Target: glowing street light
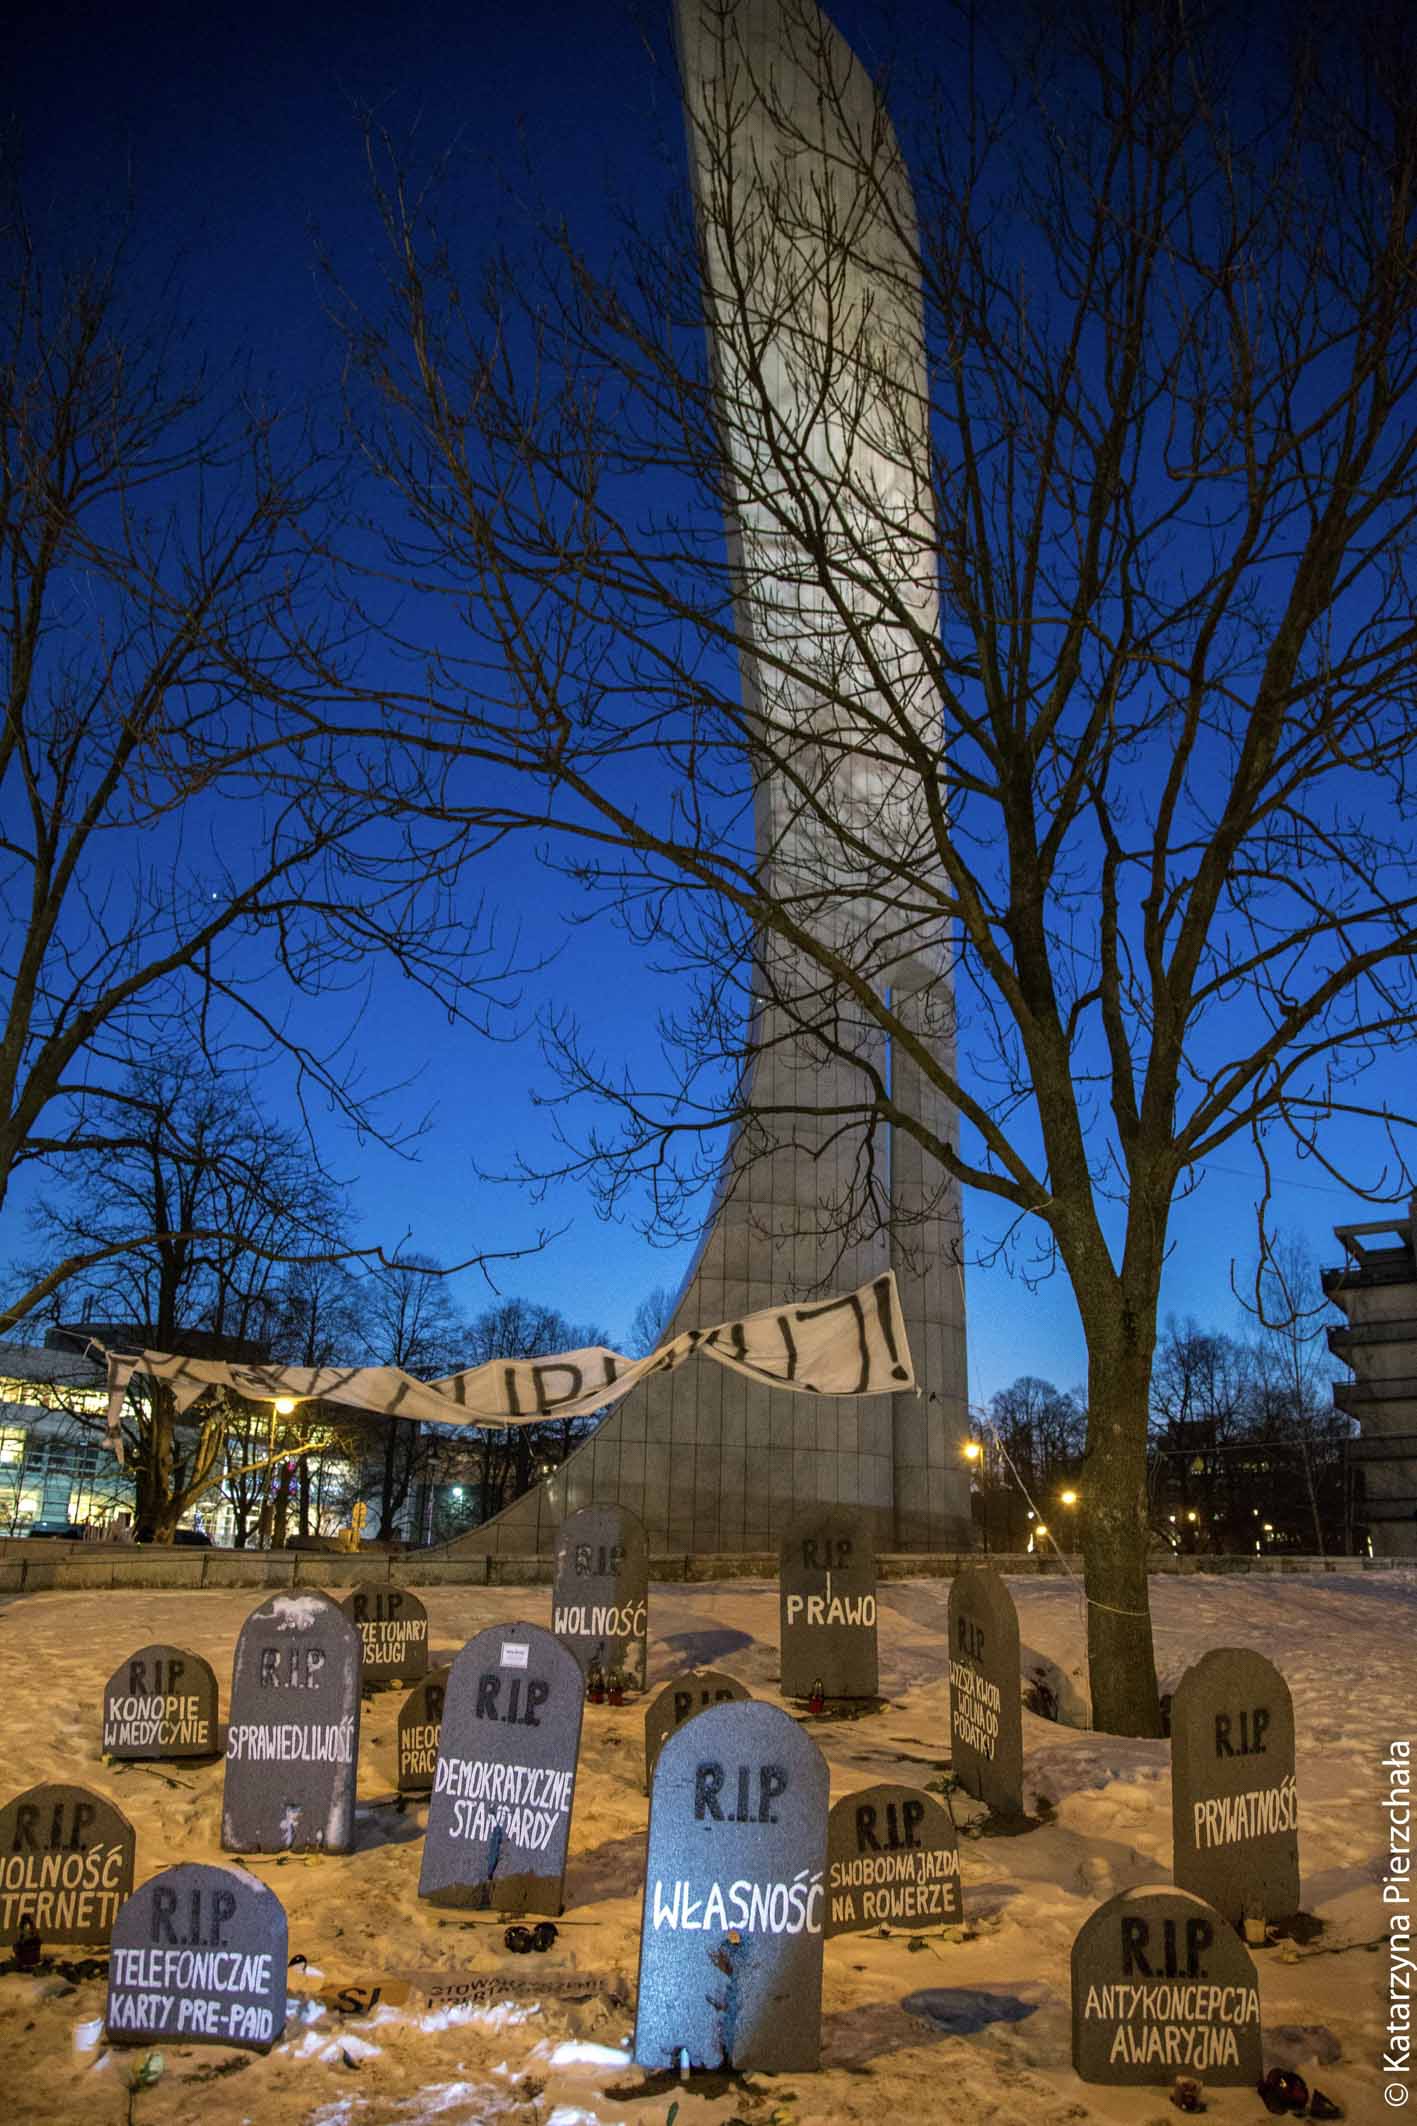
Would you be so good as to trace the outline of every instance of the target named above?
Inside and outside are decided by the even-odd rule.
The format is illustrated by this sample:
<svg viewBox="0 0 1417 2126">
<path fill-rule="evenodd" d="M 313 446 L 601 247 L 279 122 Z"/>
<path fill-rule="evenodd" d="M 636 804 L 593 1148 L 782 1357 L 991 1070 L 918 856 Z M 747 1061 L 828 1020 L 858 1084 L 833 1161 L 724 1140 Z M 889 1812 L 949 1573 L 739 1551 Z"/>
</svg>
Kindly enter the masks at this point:
<svg viewBox="0 0 1417 2126">
<path fill-rule="evenodd" d="M 1198 1512 L 1194 1509 L 1189 1511 L 1186 1516 L 1188 1522 L 1194 1524 L 1198 1522 L 1199 1516 Z"/>
<path fill-rule="evenodd" d="M 1063 1506 L 1071 1508 L 1077 1505 L 1079 1496 L 1076 1490 L 1069 1488 L 1063 1490 L 1060 1495 L 1060 1501 Z"/>
<path fill-rule="evenodd" d="M 1049 1532 L 1045 1524 L 1039 1522 L 1034 1531 L 1035 1536 L 1039 1538 L 1046 1537 Z"/>
<path fill-rule="evenodd" d="M 287 1396 L 282 1396 L 275 1399 L 274 1404 L 275 1415 L 282 1417 L 288 1417 L 295 1413 L 297 1404 L 295 1399 Z"/>
<path fill-rule="evenodd" d="M 963 1444 L 962 1453 L 965 1460 L 971 1463 L 977 1462 L 981 1457 L 982 1450 L 979 1442 L 971 1440 Z"/>
</svg>

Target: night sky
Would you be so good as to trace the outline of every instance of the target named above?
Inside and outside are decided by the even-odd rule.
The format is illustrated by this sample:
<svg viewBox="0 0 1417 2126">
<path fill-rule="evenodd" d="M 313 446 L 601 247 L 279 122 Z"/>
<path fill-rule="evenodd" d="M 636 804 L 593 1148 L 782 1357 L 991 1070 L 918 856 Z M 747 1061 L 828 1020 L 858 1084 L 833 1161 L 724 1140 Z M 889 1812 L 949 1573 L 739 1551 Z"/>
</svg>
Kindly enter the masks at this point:
<svg viewBox="0 0 1417 2126">
<path fill-rule="evenodd" d="M 518 222 L 538 193 L 594 245 L 604 233 L 607 193 L 655 198 L 683 167 L 663 12 L 604 0 L 491 8 L 475 4 L 214 9 L 23 7 L 9 15 L 2 108 L 21 134 L 31 216 L 76 231 L 120 204 L 131 182 L 151 267 L 179 253 L 183 299 L 217 365 L 239 351 L 280 389 L 333 394 L 339 357 L 313 270 L 318 243 L 357 289 L 369 283 L 379 243 L 364 188 L 355 106 L 368 103 L 396 136 L 415 132 L 420 153 L 454 149 L 459 237 L 471 246 Z M 547 1151 L 549 1125 L 530 1097 L 552 1089 L 533 1044 L 493 1048 L 448 1029 L 445 1013 L 385 976 L 359 1031 L 361 1058 L 370 1083 L 420 1075 L 405 1104 L 435 1114 L 415 1165 L 328 1129 L 329 1163 L 353 1180 L 362 1239 L 411 1244 L 446 1261 L 532 1239 L 539 1224 L 572 1226 L 546 1254 L 500 1273 L 502 1283 L 624 1338 L 636 1303 L 651 1285 L 677 1283 L 688 1250 L 653 1250 L 628 1226 L 601 1225 L 583 1193 L 561 1192 L 538 1209 L 518 1189 L 479 1182 L 475 1166 L 497 1170 Z M 995 1210 L 966 1200 L 971 1396 L 979 1401 L 1025 1370 L 1072 1387 L 1084 1376 L 1082 1337 L 1061 1275 L 1028 1296 L 1002 1269 L 973 1266 L 977 1242 L 1001 1223 Z M 1174 1216 L 1175 1253 L 1162 1307 L 1231 1330 L 1239 1325 L 1227 1275 L 1233 1257 L 1243 1278 L 1254 1253 L 1254 1177 L 1239 1143 Z M 577 931 L 551 978 L 597 1046 L 655 1076 L 654 1015 L 668 1000 L 628 946 L 607 928 Z M 1320 1174 L 1280 1153 L 1276 1214 L 1333 1261 L 1332 1224 L 1373 1215 Z M 527 858 L 518 878 L 498 880 L 499 896 L 537 948 L 560 940 L 565 889 Z M 835 19 L 869 49 L 884 51 L 887 32 L 844 5 Z M 23 1248 L 22 1220 L 12 1213 L 0 1238 L 5 1259 Z M 1376 1068 L 1366 1089 L 1375 1106 L 1400 1090 Z M 471 1277 L 456 1296 L 472 1312 L 491 1295 Z M 1383 1148 L 1375 1136 L 1365 1170 L 1378 1179 Z M 268 1089 L 276 1110 L 285 1096 L 278 1075 Z"/>
</svg>

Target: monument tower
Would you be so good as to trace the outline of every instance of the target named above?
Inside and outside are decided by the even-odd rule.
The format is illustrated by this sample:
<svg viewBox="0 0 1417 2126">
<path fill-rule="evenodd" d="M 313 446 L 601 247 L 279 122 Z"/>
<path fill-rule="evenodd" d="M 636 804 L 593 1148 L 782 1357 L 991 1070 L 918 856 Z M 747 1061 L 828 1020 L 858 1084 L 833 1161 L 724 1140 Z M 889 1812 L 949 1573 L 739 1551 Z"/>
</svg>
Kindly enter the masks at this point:
<svg viewBox="0 0 1417 2126">
<path fill-rule="evenodd" d="M 948 1054 L 952 1037 L 945 943 L 927 893 L 886 901 L 881 852 L 925 875 L 932 847 L 917 776 L 887 737 L 892 715 L 938 751 L 939 713 L 920 645 L 936 636 L 933 522 L 919 270 L 912 193 L 894 135 L 865 69 L 811 0 L 677 0 L 677 25 L 720 441 L 732 475 L 728 535 L 743 656 L 744 727 L 756 767 L 755 826 L 759 862 L 809 925 L 884 992 L 918 1041 Z M 844 1503 L 862 1513 L 882 1550 L 965 1549 L 970 1543 L 962 1241 L 957 1191 L 910 1136 L 890 1133 L 885 1221 L 845 1221 L 842 1208 L 859 1188 L 865 1131 L 808 1112 L 860 1104 L 863 1065 L 877 1070 L 899 1104 L 953 1141 L 956 1121 L 914 1061 L 802 963 L 766 945 L 760 958 L 747 1103 L 752 1121 L 730 1144 L 713 1211 L 665 1337 L 784 1301 L 846 1291 L 894 1268 L 920 1392 L 858 1399 L 800 1397 L 698 1362 L 640 1384 L 554 1476 L 450 1549 L 520 1555 L 551 1551 L 561 1516 L 591 1502 L 622 1502 L 644 1519 L 652 1552 L 714 1553 L 774 1548 L 788 1523 L 810 1503 Z M 858 626 L 842 626 L 837 596 L 862 598 L 862 555 L 888 591 Z M 806 516 L 817 530 L 811 543 L 794 534 Z"/>
</svg>

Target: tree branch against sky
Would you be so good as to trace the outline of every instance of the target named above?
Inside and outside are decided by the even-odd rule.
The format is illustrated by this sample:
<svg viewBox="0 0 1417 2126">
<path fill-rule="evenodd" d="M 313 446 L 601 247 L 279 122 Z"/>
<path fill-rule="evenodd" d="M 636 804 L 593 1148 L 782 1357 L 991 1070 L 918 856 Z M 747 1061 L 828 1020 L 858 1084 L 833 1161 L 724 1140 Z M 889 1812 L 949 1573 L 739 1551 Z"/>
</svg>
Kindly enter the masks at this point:
<svg viewBox="0 0 1417 2126">
<path fill-rule="evenodd" d="M 1417 509 L 1414 54 L 1397 19 L 1376 12 L 1330 36 L 1309 17 L 1082 7 L 1007 51 L 952 16 L 938 32 L 942 77 L 967 80 L 907 136 L 921 217 L 935 536 L 900 518 L 784 417 L 763 356 L 775 344 L 795 389 L 905 459 L 910 410 L 865 321 L 844 346 L 822 329 L 843 307 L 830 277 L 785 299 L 766 269 L 795 201 L 736 193 L 725 139 L 707 209 L 737 296 L 717 322 L 737 336 L 729 391 L 710 378 L 701 258 L 682 202 L 600 273 L 564 232 L 461 283 L 422 193 L 391 178 L 380 195 L 391 254 L 391 314 L 353 326 L 366 453 L 404 512 L 391 558 L 445 613 L 409 687 L 382 702 L 411 751 L 446 765 L 438 825 L 491 783 L 510 830 L 545 834 L 585 889 L 701 984 L 664 1097 L 653 1100 L 565 1041 L 572 1084 L 617 1102 L 621 1134 L 588 1143 L 617 1187 L 664 1180 L 678 1139 L 743 1114 L 730 1070 L 765 1023 L 850 1061 L 878 1028 L 963 1120 L 958 1144 L 862 1065 L 858 1110 L 840 1125 L 909 1132 L 944 1171 L 1040 1231 L 1071 1281 L 1089 1348 L 1089 1637 L 1099 1726 L 1157 1730 L 1145 1576 L 1145 1416 L 1169 1220 L 1177 1196 L 1232 1139 L 1286 1132 L 1324 1161 L 1329 1117 L 1370 1116 L 1393 1198 L 1409 1186 L 1402 1117 L 1371 1090 L 1374 1059 L 1411 1051 L 1413 1016 L 1414 513 Z M 755 860 L 751 789 L 771 772 L 823 858 L 785 875 Z M 842 814 L 836 770 L 862 751 L 929 832 L 906 844 L 890 818 Z M 948 953 L 948 980 L 906 1010 L 881 969 L 920 946 Z M 786 584 L 822 621 L 807 650 L 760 624 L 765 591 Z M 894 680 L 903 643 L 924 660 L 944 721 L 933 740 Z M 759 547 L 722 540 L 724 508 L 773 526 Z M 858 176 L 863 205 L 891 200 L 868 142 Z M 915 593 L 924 570 L 939 587 L 942 623 L 927 634 Z M 850 1217 L 880 1213 L 869 1159 Z M 739 657 L 773 676 L 745 699 Z M 776 1014 L 742 1012 L 770 984 Z M 726 432 L 749 438 L 730 474 Z"/>
<path fill-rule="evenodd" d="M 109 238 L 32 225 L 7 181 L 0 224 L 0 680 L 6 702 L 0 749 L 0 1206 L 17 1173 L 52 1181 L 76 1160 L 133 1143 L 127 1074 L 158 1056 L 203 1056 L 214 1069 L 256 1064 L 282 1072 L 304 1117 L 324 1110 L 390 1144 L 412 1144 L 420 1126 L 406 1108 L 397 1122 L 348 1045 L 378 963 L 441 995 L 448 1013 L 486 1025 L 509 969 L 482 932 L 475 896 L 454 899 L 438 875 L 448 839 L 410 807 L 393 817 L 395 759 L 373 738 L 358 745 L 359 792 L 328 771 L 355 752 L 315 709 L 324 672 L 349 685 L 365 646 L 344 632 L 323 552 L 345 509 L 340 466 L 300 407 L 265 398 L 235 367 L 214 380 L 191 354 L 170 282 L 157 273 L 132 219 Z M 52 1264 L 43 1286 L 5 1297 L 11 1322 L 92 1261 Z M 406 756 L 415 800 L 429 794 L 420 766 Z"/>
</svg>

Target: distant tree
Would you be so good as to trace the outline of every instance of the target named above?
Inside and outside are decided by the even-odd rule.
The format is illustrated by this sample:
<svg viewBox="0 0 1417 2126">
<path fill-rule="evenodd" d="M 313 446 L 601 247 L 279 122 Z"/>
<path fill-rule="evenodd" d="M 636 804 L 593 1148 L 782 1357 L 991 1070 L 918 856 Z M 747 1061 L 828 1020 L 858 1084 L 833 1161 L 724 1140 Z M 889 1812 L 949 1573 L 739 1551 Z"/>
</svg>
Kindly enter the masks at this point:
<svg viewBox="0 0 1417 2126">
<path fill-rule="evenodd" d="M 517 1499 L 545 1472 L 558 1466 L 594 1428 L 599 1419 L 549 1419 L 545 1423 L 480 1431 L 473 1451 L 478 1472 L 479 1520 L 487 1520 Z M 609 1343 L 608 1333 L 596 1324 L 576 1324 L 555 1308 L 513 1296 L 483 1311 L 470 1326 L 466 1345 L 468 1366 L 480 1365 L 496 1359 L 531 1358 Z"/>
<path fill-rule="evenodd" d="M 46 1258 L 83 1259 L 91 1265 L 54 1288 L 87 1319 L 115 1326 L 144 1347 L 181 1352 L 198 1336 L 209 1345 L 266 1345 L 281 1316 L 291 1257 L 338 1256 L 344 1248 L 342 1191 L 314 1164 L 303 1137 L 264 1118 L 245 1079 L 215 1077 L 198 1060 L 150 1065 L 129 1075 L 121 1089 L 127 1139 L 73 1154 L 65 1169 L 69 1188 L 38 1206 L 32 1223 Z M 130 1389 L 123 1433 L 135 1487 L 138 1523 L 166 1542 L 184 1514 L 218 1484 L 234 1480 L 230 1440 L 245 1441 L 235 1466 L 245 1480 L 314 1449 L 290 1427 L 255 1443 L 249 1414 L 234 1398 L 210 1395 L 181 1417 L 168 1385 L 139 1380 Z"/>
<path fill-rule="evenodd" d="M 659 1285 L 646 1292 L 639 1302 L 631 1319 L 628 1343 L 628 1354 L 635 1357 L 644 1356 L 656 1349 L 672 1319 L 678 1294 L 675 1288 Z"/>
<path fill-rule="evenodd" d="M 1038 1511 L 1048 1512 L 1052 1495 L 1063 1478 L 1075 1475 L 1085 1450 L 1085 1412 L 1074 1395 L 1037 1376 L 1022 1376 L 992 1397 L 989 1405 L 994 1432 L 1017 1472 L 1038 1502 Z"/>
</svg>

